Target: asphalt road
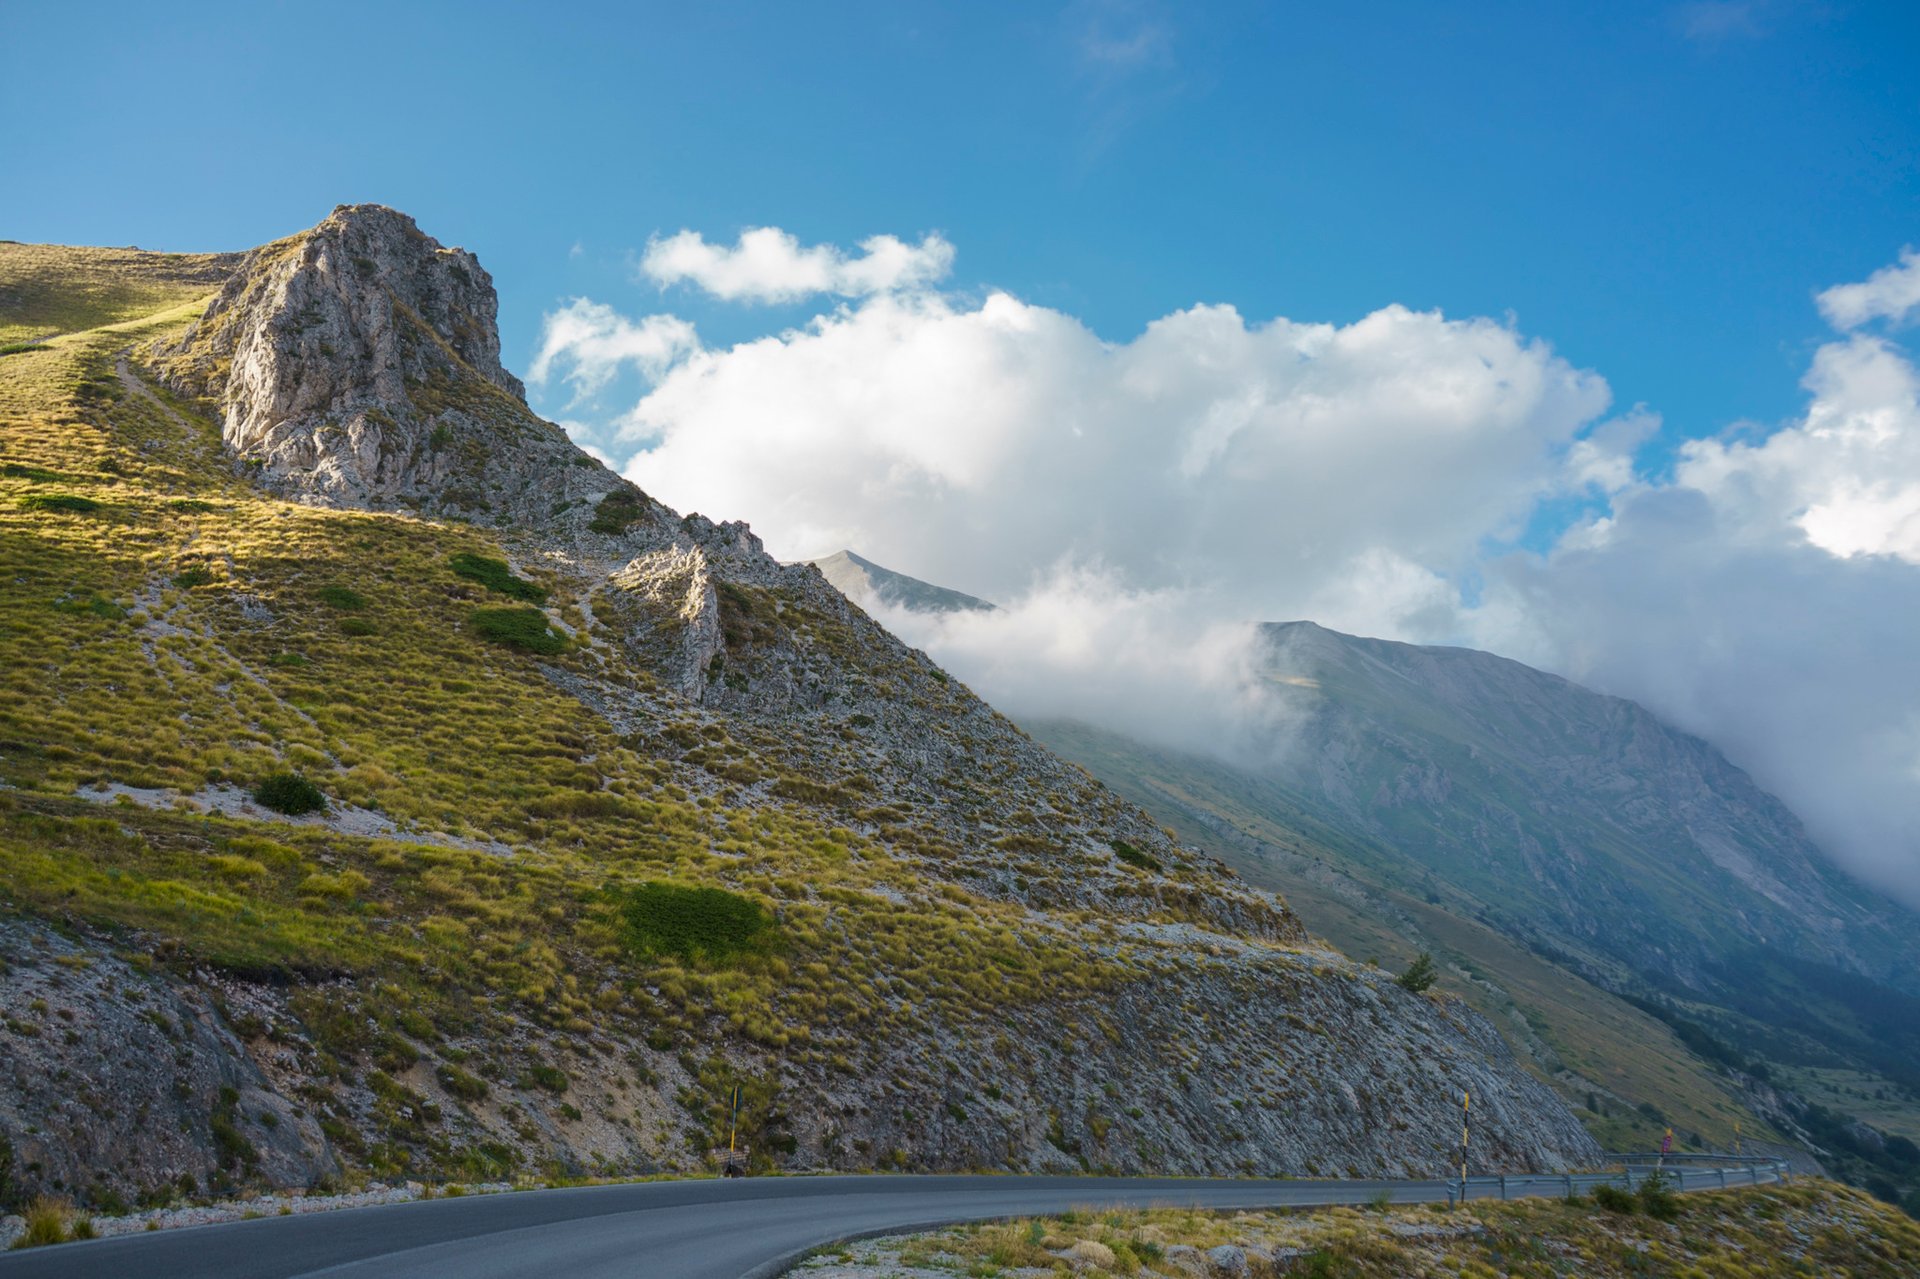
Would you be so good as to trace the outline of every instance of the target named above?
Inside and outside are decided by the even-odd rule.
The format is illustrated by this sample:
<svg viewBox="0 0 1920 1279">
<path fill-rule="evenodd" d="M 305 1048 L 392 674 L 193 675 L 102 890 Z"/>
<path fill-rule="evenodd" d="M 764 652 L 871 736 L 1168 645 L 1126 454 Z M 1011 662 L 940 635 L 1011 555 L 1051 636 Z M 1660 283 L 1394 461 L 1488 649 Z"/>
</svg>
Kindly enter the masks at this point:
<svg viewBox="0 0 1920 1279">
<path fill-rule="evenodd" d="M 156 1232 L 0 1254 L 0 1279 L 273 1279 L 325 1275 L 332 1279 L 537 1279 L 767 1279 L 816 1246 L 859 1235 L 905 1231 L 962 1221 L 1033 1215 L 1084 1207 L 1167 1205 L 1223 1209 L 1370 1203 L 1384 1193 L 1399 1203 L 1444 1200 L 1454 1182 L 1377 1180 L 1315 1181 L 996 1176 L 822 1176 L 609 1185 L 432 1200 Z M 1569 1181 L 1563 1176 L 1506 1177 L 1506 1196 L 1565 1195 Z M 1474 1178 L 1471 1197 L 1496 1197 L 1502 1192 L 1494 1178 Z M 1689 1189 L 1715 1185 L 1716 1170 L 1688 1172 Z M 1575 1186 L 1609 1179 L 1575 1175 Z M 1746 1184 L 1750 1173 L 1734 1169 L 1735 1184 Z"/>
</svg>

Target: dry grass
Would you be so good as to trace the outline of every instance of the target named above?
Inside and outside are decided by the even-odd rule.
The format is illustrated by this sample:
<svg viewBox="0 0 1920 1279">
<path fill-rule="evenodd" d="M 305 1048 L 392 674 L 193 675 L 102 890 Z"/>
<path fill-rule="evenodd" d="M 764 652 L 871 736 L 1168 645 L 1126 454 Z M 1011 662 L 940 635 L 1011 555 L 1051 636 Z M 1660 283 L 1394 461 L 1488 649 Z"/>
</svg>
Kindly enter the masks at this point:
<svg viewBox="0 0 1920 1279">
<path fill-rule="evenodd" d="M 19 1249 L 67 1242 L 75 1216 L 70 1204 L 62 1199 L 41 1195 L 28 1204 L 22 1213 L 25 1224 L 24 1231 L 14 1245 Z"/>
<path fill-rule="evenodd" d="M 957 1228 L 871 1249 L 866 1260 L 843 1248 L 796 1271 L 885 1275 L 902 1266 L 988 1279 L 1022 1268 L 1090 1275 L 1190 1275 L 1194 1262 L 1175 1251 L 1231 1245 L 1245 1250 L 1250 1278 L 1400 1279 L 1404 1276 L 1458 1276 L 1464 1279 L 1644 1279 L 1777 1279 L 1845 1275 L 1860 1279 L 1909 1279 L 1920 1270 L 1920 1224 L 1863 1193 L 1832 1183 L 1807 1178 L 1786 1186 L 1685 1196 L 1677 1219 L 1670 1223 L 1606 1212 L 1585 1201 L 1534 1200 L 1451 1211 L 1442 1208 L 1244 1213 L 1082 1211 L 1055 1217 Z M 858 1269 L 835 1269 L 857 1260 Z"/>
<path fill-rule="evenodd" d="M 148 253 L 141 250 L 17 243 L 0 241 L 0 344 L 86 330 L 136 319 L 215 291 L 230 269 L 231 255 Z"/>
</svg>

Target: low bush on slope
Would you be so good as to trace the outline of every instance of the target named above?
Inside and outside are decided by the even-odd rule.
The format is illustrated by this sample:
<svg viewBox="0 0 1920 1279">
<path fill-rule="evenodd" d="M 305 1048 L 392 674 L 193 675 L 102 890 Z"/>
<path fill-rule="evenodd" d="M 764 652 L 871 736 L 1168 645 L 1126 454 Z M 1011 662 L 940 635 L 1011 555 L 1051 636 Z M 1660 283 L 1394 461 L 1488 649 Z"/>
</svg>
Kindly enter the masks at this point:
<svg viewBox="0 0 1920 1279">
<path fill-rule="evenodd" d="M 647 882 L 628 891 L 619 905 L 624 940 L 635 953 L 646 956 L 671 956 L 716 965 L 769 948 L 774 921 L 759 904 L 739 894 L 712 887 L 691 887 L 662 882 Z"/>
<path fill-rule="evenodd" d="M 531 582 L 514 575 L 506 561 L 477 555 L 467 551 L 452 556 L 450 566 L 456 575 L 480 584 L 489 590 L 536 605 L 544 603 L 548 597 L 548 591 Z"/>
<path fill-rule="evenodd" d="M 539 609 L 527 608 L 486 608 L 475 610 L 469 618 L 475 631 L 489 640 L 542 655 L 553 655 L 566 651 L 566 639 L 552 631 L 544 614 Z"/>
</svg>

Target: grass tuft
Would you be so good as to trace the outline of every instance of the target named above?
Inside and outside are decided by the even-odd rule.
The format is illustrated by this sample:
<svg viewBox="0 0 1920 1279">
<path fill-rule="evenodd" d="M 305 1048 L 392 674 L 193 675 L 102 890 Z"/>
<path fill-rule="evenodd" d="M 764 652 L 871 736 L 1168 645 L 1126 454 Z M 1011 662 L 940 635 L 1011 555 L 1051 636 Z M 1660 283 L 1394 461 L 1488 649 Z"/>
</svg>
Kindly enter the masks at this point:
<svg viewBox="0 0 1920 1279">
<path fill-rule="evenodd" d="M 71 477 L 41 467 L 17 463 L 8 463 L 0 467 L 0 474 L 10 478 L 25 479 L 40 483 L 74 483 Z"/>
<path fill-rule="evenodd" d="M 64 1243 L 69 1238 L 68 1229 L 73 1211 L 67 1201 L 42 1195 L 29 1203 L 23 1213 L 25 1229 L 14 1245 L 16 1249 Z"/>
</svg>

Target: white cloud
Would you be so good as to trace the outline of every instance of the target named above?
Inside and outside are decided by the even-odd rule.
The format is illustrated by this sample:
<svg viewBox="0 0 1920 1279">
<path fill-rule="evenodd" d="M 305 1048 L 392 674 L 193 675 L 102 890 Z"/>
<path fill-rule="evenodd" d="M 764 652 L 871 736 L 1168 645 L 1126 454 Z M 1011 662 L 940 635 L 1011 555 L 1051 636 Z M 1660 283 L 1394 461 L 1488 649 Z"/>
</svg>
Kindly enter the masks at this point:
<svg viewBox="0 0 1920 1279">
<path fill-rule="evenodd" d="M 545 385 L 557 367 L 563 369 L 565 379 L 575 388 L 576 398 L 590 396 L 604 387 L 625 366 L 632 365 L 649 378 L 658 376 L 677 360 L 700 347 L 693 325 L 670 315 L 652 315 L 635 322 L 617 314 L 611 307 L 581 298 L 544 317 L 542 343 L 528 374 L 531 383 Z"/>
<path fill-rule="evenodd" d="M 1271 739 L 1265 728 L 1284 710 L 1259 694 L 1255 681 L 1255 627 L 1245 620 L 1215 620 L 1216 602 L 1191 589 L 1140 590 L 1107 565 L 1064 558 L 1036 573 L 1027 586 L 992 612 L 914 613 L 879 605 L 878 618 L 910 643 L 929 650 L 997 704 L 1033 716 L 1078 719 L 1197 751 L 1215 752 Z"/>
<path fill-rule="evenodd" d="M 1816 295 L 1822 313 L 1837 329 L 1850 330 L 1876 319 L 1884 319 L 1896 324 L 1904 323 L 1920 309 L 1920 251 L 1905 246 L 1901 251 L 1899 261 L 1875 272 L 1865 281 L 1834 286 Z"/>
<path fill-rule="evenodd" d="M 931 285 L 949 274 L 954 254 L 953 246 L 937 234 L 926 235 L 917 246 L 890 235 L 877 235 L 860 242 L 861 256 L 851 256 L 831 244 L 803 247 L 795 236 L 777 228 L 765 227 L 743 231 L 733 248 L 708 243 L 701 234 L 688 230 L 650 240 L 641 263 L 645 274 L 663 287 L 688 282 L 723 300 L 771 303 L 796 301 L 819 294 L 858 297 Z"/>
<path fill-rule="evenodd" d="M 1800 813 L 1826 848 L 1862 873 L 1920 900 L 1920 534 L 1920 372 L 1889 338 L 1850 333 L 1821 347 L 1808 374 L 1805 416 L 1760 438 L 1697 440 L 1682 449 L 1669 481 L 1646 480 L 1633 460 L 1661 423 L 1643 408 L 1609 419 L 1607 385 L 1506 324 L 1389 306 L 1344 327 L 1280 319 L 1251 323 L 1231 307 L 1200 305 L 1162 317 L 1129 341 L 1105 342 L 1072 316 L 998 292 L 970 301 L 922 287 L 875 293 L 788 331 L 719 351 L 688 345 L 620 424 L 630 477 L 673 506 L 751 522 L 775 553 L 791 559 L 850 547 L 899 570 L 1007 605 L 997 613 L 890 621 L 996 703 L 1017 714 L 1073 714 L 1184 745 L 1230 750 L 1267 713 L 1245 681 L 1247 622 L 1307 617 L 1338 629 L 1423 642 L 1471 642 L 1631 697 L 1718 745 Z M 1545 555 L 1516 552 L 1520 532 L 1551 503 L 1588 512 Z M 1835 323 L 1874 308 L 1845 303 Z"/>
<path fill-rule="evenodd" d="M 1836 556 L 1892 555 L 1920 565 L 1920 375 L 1899 350 L 1881 339 L 1857 335 L 1819 348 L 1804 383 L 1812 397 L 1805 419 L 1756 445 L 1702 441 L 1688 445 L 1675 482 L 1713 496 L 1729 537 L 1768 542 L 1796 527 L 1812 544 Z"/>
<path fill-rule="evenodd" d="M 1101 560 L 1141 589 L 1216 583 L 1258 618 L 1300 603 L 1379 547 L 1443 572 L 1466 565 L 1490 529 L 1518 526 L 1541 488 L 1563 484 L 1567 445 L 1607 406 L 1606 386 L 1501 325 L 1390 307 L 1345 327 L 1276 321 L 1250 326 L 1230 307 L 1197 307 L 1159 319 L 1131 343 L 1106 344 L 1073 317 L 998 293 L 971 307 L 934 294 L 879 298 L 817 319 L 807 328 L 695 357 L 668 373 L 627 419 L 630 436 L 653 446 L 636 456 L 628 473 L 668 503 L 710 512 L 746 513 L 774 551 L 793 558 L 852 546 L 904 570 L 974 593 L 1005 599 L 1063 554 Z"/>
</svg>

